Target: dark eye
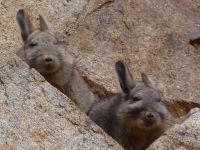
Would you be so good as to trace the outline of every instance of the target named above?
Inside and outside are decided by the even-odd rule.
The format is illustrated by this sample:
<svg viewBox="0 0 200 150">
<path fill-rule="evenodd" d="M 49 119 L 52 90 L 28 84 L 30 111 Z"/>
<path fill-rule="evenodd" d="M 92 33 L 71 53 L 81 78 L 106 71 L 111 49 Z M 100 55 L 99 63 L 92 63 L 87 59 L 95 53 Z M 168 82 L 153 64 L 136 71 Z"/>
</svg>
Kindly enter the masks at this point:
<svg viewBox="0 0 200 150">
<path fill-rule="evenodd" d="M 134 97 L 131 99 L 135 102 L 139 101 L 141 99 L 138 97 Z"/>
<path fill-rule="evenodd" d="M 155 101 L 160 102 L 161 102 L 161 99 L 158 99 Z"/>
<path fill-rule="evenodd" d="M 59 43 L 60 42 L 56 41 L 52 43 L 55 45 L 58 45 Z"/>
<path fill-rule="evenodd" d="M 36 42 L 32 42 L 28 45 L 31 47 L 34 47 L 38 45 Z"/>
</svg>

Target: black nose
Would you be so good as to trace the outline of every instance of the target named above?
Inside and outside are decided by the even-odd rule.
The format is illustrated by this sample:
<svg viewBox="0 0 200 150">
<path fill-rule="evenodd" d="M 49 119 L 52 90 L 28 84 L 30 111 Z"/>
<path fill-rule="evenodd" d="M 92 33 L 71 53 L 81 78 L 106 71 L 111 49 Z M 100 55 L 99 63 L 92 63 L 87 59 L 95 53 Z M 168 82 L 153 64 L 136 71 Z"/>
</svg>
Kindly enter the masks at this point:
<svg viewBox="0 0 200 150">
<path fill-rule="evenodd" d="M 154 115 L 152 113 L 148 112 L 146 114 L 146 118 L 149 119 L 153 119 L 154 117 Z"/>
<path fill-rule="evenodd" d="M 47 57 L 46 59 L 45 57 L 45 62 L 50 63 L 54 60 L 53 59 L 49 57 Z"/>
</svg>

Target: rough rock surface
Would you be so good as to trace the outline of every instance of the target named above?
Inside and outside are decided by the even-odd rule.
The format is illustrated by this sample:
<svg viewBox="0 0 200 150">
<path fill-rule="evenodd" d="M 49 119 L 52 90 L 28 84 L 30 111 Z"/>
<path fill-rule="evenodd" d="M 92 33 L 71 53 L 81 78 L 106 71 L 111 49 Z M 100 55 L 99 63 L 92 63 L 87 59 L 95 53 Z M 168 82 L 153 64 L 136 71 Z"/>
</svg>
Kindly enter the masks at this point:
<svg viewBox="0 0 200 150">
<path fill-rule="evenodd" d="M 34 69 L 31 69 L 18 58 L 15 54 L 1 53 L 0 58 L 0 124 L 0 145 L 1 149 L 9 150 L 20 149 L 32 149 L 36 150 L 43 149 L 65 149 L 69 150 L 74 149 L 92 149 L 90 150 L 99 149 L 122 149 L 119 145 L 109 137 L 89 119 L 83 114 L 78 111 L 74 103 L 64 95 L 49 84 Z"/>
<path fill-rule="evenodd" d="M 115 89 L 117 82 L 115 81 L 114 62 L 119 59 L 125 60 L 129 65 L 136 78 L 139 78 L 140 72 L 145 72 L 151 75 L 154 80 L 158 82 L 159 87 L 163 93 L 166 100 L 171 102 L 179 100 L 197 102 L 195 103 L 200 103 L 200 77 L 200 51 L 197 50 L 189 44 L 190 39 L 196 37 L 200 36 L 200 13 L 199 11 L 200 1 L 184 1 L 184 2 L 176 0 L 143 0 L 145 1 L 137 0 L 112 0 L 94 2 L 93 7 L 86 7 L 85 13 L 83 13 L 82 21 L 79 22 L 76 29 L 69 38 L 69 44 L 70 50 L 78 56 L 83 72 L 88 75 L 92 79 L 99 83 L 104 85 L 109 90 Z"/>
<path fill-rule="evenodd" d="M 138 0 L 81 0 L 76 1 L 70 0 L 65 0 L 55 1 L 51 0 L 39 1 L 36 0 L 24 2 L 23 0 L 9 0 L 11 1 L 2 0 L 0 5 L 1 13 L 1 17 L 0 30 L 2 34 L 0 42 L 2 49 L 12 47 L 17 47 L 12 51 L 17 51 L 21 45 L 21 39 L 16 22 L 16 13 L 19 8 L 26 8 L 31 12 L 35 24 L 38 18 L 38 14 L 42 14 L 48 18 L 52 24 L 53 29 L 58 32 L 59 38 L 68 44 L 68 48 L 77 59 L 78 69 L 91 80 L 103 86 L 109 91 L 118 91 L 114 68 L 114 64 L 116 60 L 121 59 L 128 63 L 131 69 L 136 78 L 140 78 L 140 72 L 147 72 L 157 84 L 163 93 L 164 99 L 169 102 L 182 101 L 200 103 L 200 77 L 200 58 L 199 49 L 189 44 L 190 40 L 200 37 L 200 11 L 199 13 L 200 2 L 197 0 L 182 1 L 178 0 L 146 0 L 142 1 Z"/>
<path fill-rule="evenodd" d="M 53 30 L 57 32 L 60 39 L 68 45 L 68 48 L 77 59 L 78 69 L 91 81 L 103 86 L 109 91 L 115 92 L 119 89 L 116 81 L 114 69 L 114 64 L 116 60 L 121 59 L 125 61 L 129 66 L 136 78 L 140 78 L 140 72 L 145 72 L 151 76 L 161 90 L 166 101 L 171 103 L 175 102 L 172 110 L 177 112 L 176 116 L 183 115 L 188 112 L 191 107 L 200 106 L 200 50 L 198 45 L 193 45 L 189 44 L 191 40 L 200 38 L 200 0 L 195 0 L 125 0 L 46 0 L 42 1 L 34 0 L 30 1 L 18 0 L 0 0 L 0 34 L 0 45 L 1 51 L 10 52 L 16 52 L 22 44 L 21 39 L 15 19 L 17 10 L 21 8 L 27 8 L 35 22 L 37 24 L 38 14 L 42 14 L 48 18 L 52 24 Z M 193 117 L 184 123 L 192 125 L 195 129 L 199 126 L 200 122 L 195 120 L 200 114 L 198 113 Z M 22 72 L 18 72 L 23 76 L 26 72 L 27 68 Z M 182 127 L 178 125 L 172 131 Z M 35 83 L 27 80 L 26 82 L 31 84 Z M 191 130 L 191 132 L 196 134 L 196 130 Z M 39 89 L 36 93 L 42 93 Z M 2 55 L 0 59 L 4 59 Z"/>
<path fill-rule="evenodd" d="M 182 124 L 178 125 L 176 125 L 171 129 L 166 132 L 166 134 L 159 138 L 160 139 L 156 141 L 147 149 L 150 150 L 199 150 L 200 148 L 200 110 L 198 110 L 198 111 L 190 115 Z"/>
</svg>

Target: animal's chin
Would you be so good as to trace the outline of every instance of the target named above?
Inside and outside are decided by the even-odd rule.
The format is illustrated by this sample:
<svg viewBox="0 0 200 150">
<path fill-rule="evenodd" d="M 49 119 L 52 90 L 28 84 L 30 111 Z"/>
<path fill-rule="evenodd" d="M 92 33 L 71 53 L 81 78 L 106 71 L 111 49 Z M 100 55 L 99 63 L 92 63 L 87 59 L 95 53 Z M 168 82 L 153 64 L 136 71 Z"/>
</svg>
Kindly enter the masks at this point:
<svg viewBox="0 0 200 150">
<path fill-rule="evenodd" d="M 159 123 L 154 121 L 143 121 L 143 128 L 148 130 L 149 129 L 155 128 L 159 126 Z"/>
<path fill-rule="evenodd" d="M 150 130 L 159 126 L 159 122 L 153 121 L 148 121 L 140 119 L 136 120 L 130 123 L 132 128 L 136 129 L 145 130 Z"/>
<path fill-rule="evenodd" d="M 50 65 L 45 65 L 39 68 L 37 68 L 35 69 L 43 75 L 53 74 L 59 70 L 59 67 L 58 66 Z"/>
<path fill-rule="evenodd" d="M 153 123 L 145 123 L 144 126 L 144 128 L 148 128 L 146 129 L 154 127 L 156 125 Z"/>
</svg>

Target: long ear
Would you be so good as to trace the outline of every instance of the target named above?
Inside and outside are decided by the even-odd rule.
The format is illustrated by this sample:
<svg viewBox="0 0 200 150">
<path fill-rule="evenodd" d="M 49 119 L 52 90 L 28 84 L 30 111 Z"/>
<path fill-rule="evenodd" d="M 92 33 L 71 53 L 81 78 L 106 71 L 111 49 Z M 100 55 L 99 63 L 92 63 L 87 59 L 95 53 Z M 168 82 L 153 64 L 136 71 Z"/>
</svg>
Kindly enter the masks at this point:
<svg viewBox="0 0 200 150">
<path fill-rule="evenodd" d="M 141 77 L 144 84 L 148 87 L 155 88 L 155 85 L 154 84 L 148 77 L 145 73 L 141 73 Z"/>
<path fill-rule="evenodd" d="M 17 14 L 16 18 L 21 31 L 21 35 L 24 42 L 26 42 L 28 38 L 28 36 L 32 33 L 33 29 L 33 27 L 30 21 L 28 14 L 24 9 L 20 9 L 17 13 Z"/>
<path fill-rule="evenodd" d="M 47 30 L 51 30 L 51 26 L 47 19 L 45 19 L 47 18 L 41 15 L 39 15 L 40 26 L 40 30 L 43 31 Z"/>
<path fill-rule="evenodd" d="M 117 71 L 118 78 L 121 88 L 122 89 L 124 93 L 129 94 L 131 89 L 136 86 L 135 85 L 135 84 L 131 74 L 130 73 L 127 66 L 121 61 L 117 61 L 115 65 L 116 73 Z"/>
</svg>

